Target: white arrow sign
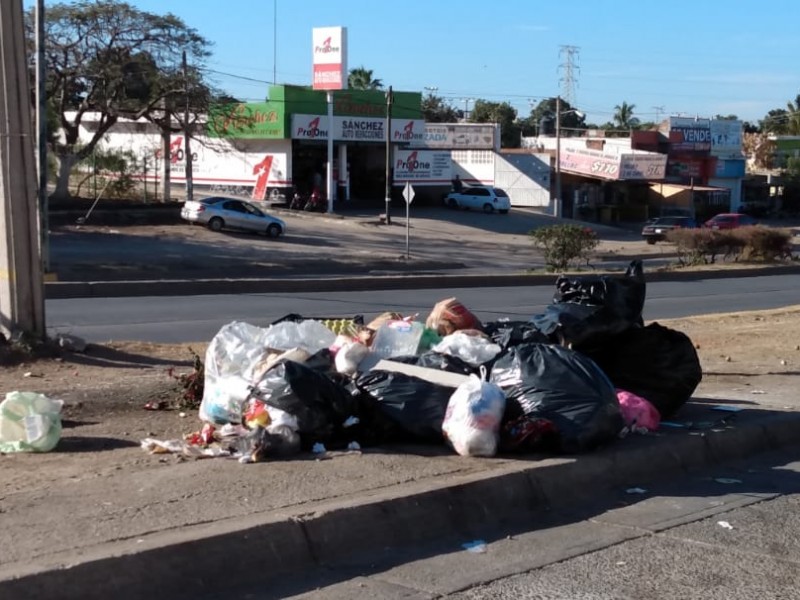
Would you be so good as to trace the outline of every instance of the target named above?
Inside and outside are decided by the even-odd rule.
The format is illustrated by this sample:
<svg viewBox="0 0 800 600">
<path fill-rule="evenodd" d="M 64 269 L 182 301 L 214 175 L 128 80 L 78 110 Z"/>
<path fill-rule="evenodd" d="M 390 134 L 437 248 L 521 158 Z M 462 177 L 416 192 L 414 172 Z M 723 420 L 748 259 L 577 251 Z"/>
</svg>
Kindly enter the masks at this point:
<svg viewBox="0 0 800 600">
<path fill-rule="evenodd" d="M 406 182 L 403 192 L 403 196 L 409 205 L 412 203 L 415 193 L 413 188 L 410 183 L 411 182 Z"/>
</svg>

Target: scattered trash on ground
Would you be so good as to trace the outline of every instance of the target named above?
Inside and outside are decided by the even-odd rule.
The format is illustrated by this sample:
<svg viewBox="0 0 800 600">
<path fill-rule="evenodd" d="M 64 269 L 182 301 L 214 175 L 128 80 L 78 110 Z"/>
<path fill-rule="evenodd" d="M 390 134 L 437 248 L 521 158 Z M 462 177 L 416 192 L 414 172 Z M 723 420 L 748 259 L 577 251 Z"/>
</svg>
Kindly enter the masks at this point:
<svg viewBox="0 0 800 600">
<path fill-rule="evenodd" d="M 487 551 L 487 545 L 485 541 L 481 540 L 476 540 L 462 544 L 462 548 L 468 552 L 479 554 L 486 553 Z"/>
<path fill-rule="evenodd" d="M 732 530 L 734 529 L 732 525 L 729 522 L 725 521 L 718 521 L 718 523 L 717 524 L 725 529 Z"/>
<path fill-rule="evenodd" d="M 222 327 L 210 342 L 203 360 L 195 354 L 194 373 L 177 377 L 183 386 L 179 409 L 198 408 L 203 428 L 176 441 L 143 440 L 143 448 L 150 452 L 174 452 L 189 456 L 229 456 L 244 462 L 258 462 L 299 452 L 326 453 L 402 442 L 447 444 L 462 456 L 492 457 L 499 452 L 576 453 L 611 443 L 627 432 L 650 433 L 662 427 L 693 427 L 660 419 L 672 415 L 689 399 L 703 376 L 694 343 L 684 334 L 655 323 L 645 326 L 642 317 L 646 287 L 640 261 L 634 261 L 623 276 L 595 275 L 557 278 L 553 302 L 543 313 L 519 322 L 504 318 L 484 323 L 454 297 L 438 302 L 425 320 L 388 310 L 366 324 L 362 316 L 312 317 L 290 314 L 264 328 L 236 320 Z"/>
<path fill-rule="evenodd" d="M 0 404 L 0 453 L 37 452 L 48 452 L 54 449 L 60 440 L 62 430 L 61 413 L 63 402 L 59 400 L 53 400 L 42 394 L 28 391 L 13 391 L 6 394 L 5 398 Z"/>
<path fill-rule="evenodd" d="M 712 410 L 718 411 L 729 412 L 740 412 L 744 409 L 742 407 L 726 405 L 718 405 L 713 407 L 712 406 Z"/>
</svg>

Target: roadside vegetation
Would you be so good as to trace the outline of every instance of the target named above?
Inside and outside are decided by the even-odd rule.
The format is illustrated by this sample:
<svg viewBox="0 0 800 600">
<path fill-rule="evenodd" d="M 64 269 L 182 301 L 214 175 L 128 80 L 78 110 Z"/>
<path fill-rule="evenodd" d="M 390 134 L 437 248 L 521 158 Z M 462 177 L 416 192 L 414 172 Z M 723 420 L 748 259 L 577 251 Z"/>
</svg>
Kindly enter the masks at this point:
<svg viewBox="0 0 800 600">
<path fill-rule="evenodd" d="M 798 260 L 792 254 L 792 234 L 790 230 L 764 227 L 755 225 L 731 230 L 691 229 L 678 229 L 668 232 L 667 241 L 674 243 L 676 248 L 679 266 L 690 266 L 716 264 L 718 260 L 723 261 L 758 263 L 771 263 L 780 260 Z"/>
<path fill-rule="evenodd" d="M 572 266 L 589 265 L 594 251 L 600 242 L 596 232 L 590 228 L 583 226 L 567 224 L 537 228 L 528 232 L 535 247 L 542 251 L 547 270 L 551 272 L 558 272 L 567 270 Z"/>
</svg>

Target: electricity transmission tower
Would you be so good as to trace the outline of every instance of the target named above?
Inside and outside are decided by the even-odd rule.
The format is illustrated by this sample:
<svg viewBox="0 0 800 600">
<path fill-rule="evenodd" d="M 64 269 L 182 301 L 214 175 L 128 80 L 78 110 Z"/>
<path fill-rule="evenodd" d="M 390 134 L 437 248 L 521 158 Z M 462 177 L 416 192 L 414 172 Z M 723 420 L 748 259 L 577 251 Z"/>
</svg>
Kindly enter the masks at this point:
<svg viewBox="0 0 800 600">
<path fill-rule="evenodd" d="M 577 64 L 580 50 L 579 47 L 572 45 L 560 45 L 559 56 L 562 61 L 559 66 L 562 76 L 559 81 L 561 85 L 561 96 L 571 107 L 575 105 L 576 96 L 575 91 L 577 83 L 577 72 L 581 69 Z"/>
<path fill-rule="evenodd" d="M 665 107 L 663 106 L 653 106 L 652 108 L 654 109 L 655 113 L 655 121 L 658 125 L 661 121 L 661 114 L 664 113 Z"/>
</svg>

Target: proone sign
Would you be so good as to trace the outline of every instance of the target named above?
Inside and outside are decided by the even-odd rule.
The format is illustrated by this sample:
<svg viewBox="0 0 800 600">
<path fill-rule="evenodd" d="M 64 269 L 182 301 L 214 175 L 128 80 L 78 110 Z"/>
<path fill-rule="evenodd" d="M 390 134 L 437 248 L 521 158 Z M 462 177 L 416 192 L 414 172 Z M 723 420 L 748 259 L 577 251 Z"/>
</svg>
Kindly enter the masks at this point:
<svg viewBox="0 0 800 600">
<path fill-rule="evenodd" d="M 312 34 L 313 82 L 313 90 L 339 90 L 347 87 L 347 79 L 346 27 L 325 27 L 323 28 L 314 28 Z"/>
</svg>

